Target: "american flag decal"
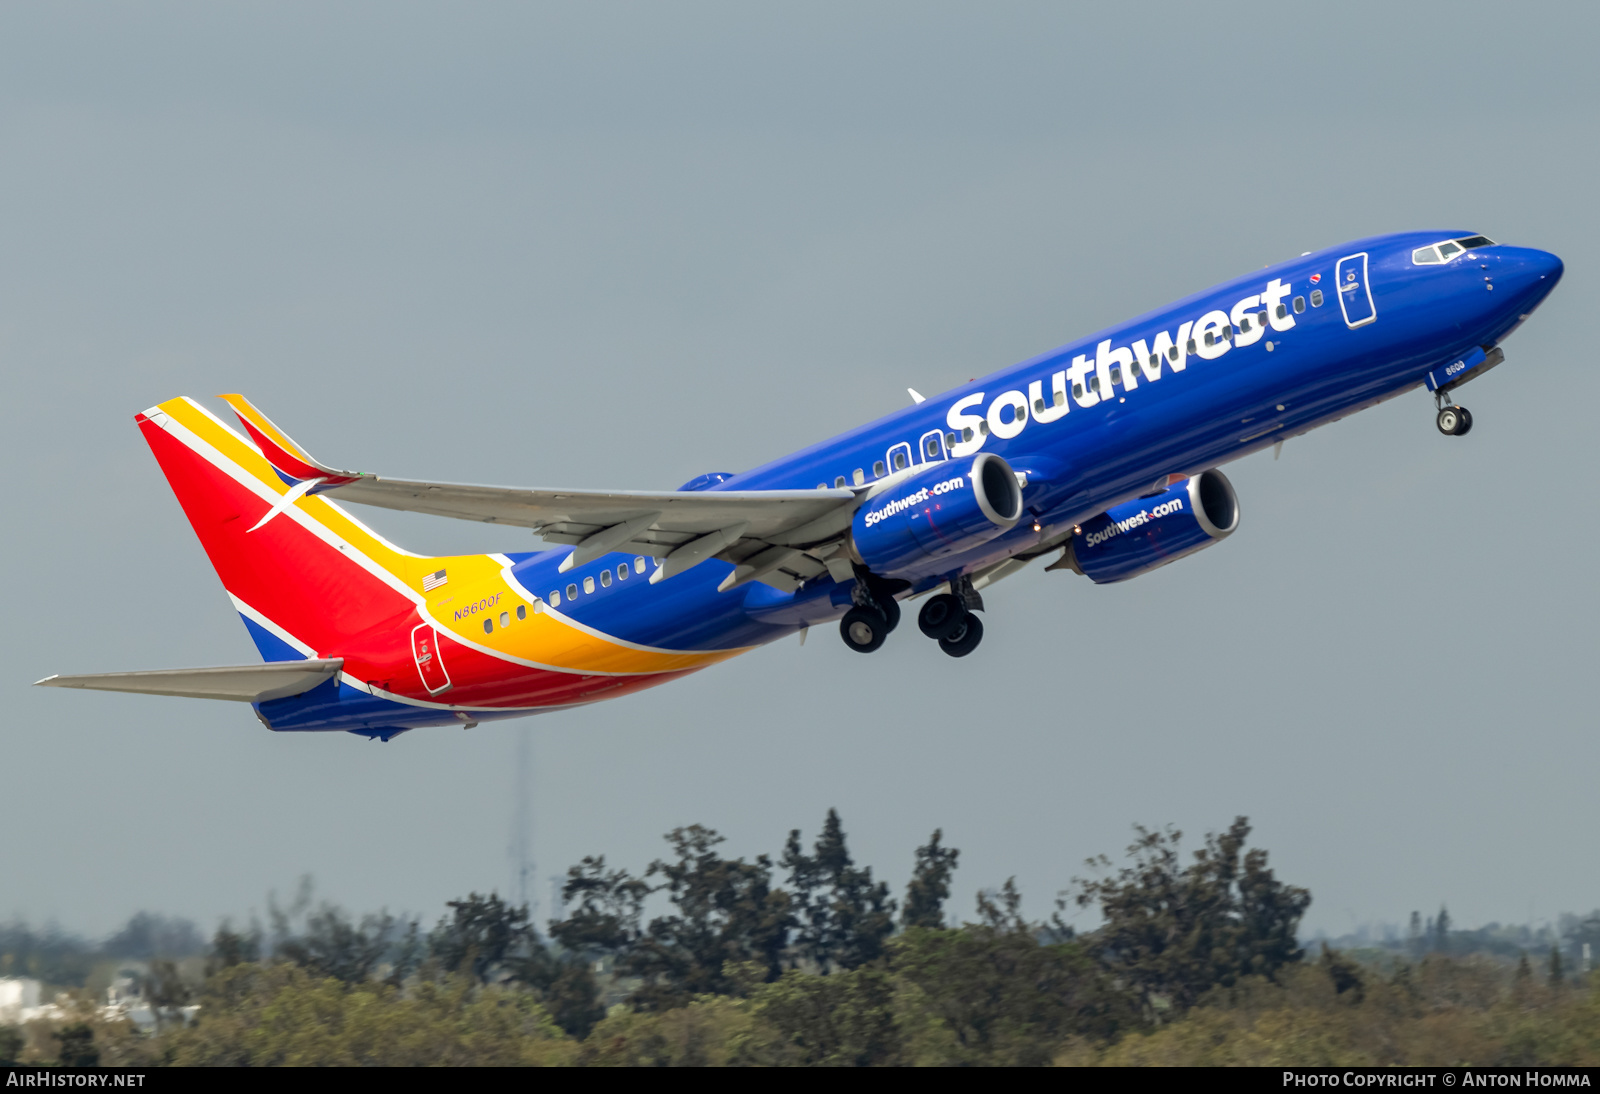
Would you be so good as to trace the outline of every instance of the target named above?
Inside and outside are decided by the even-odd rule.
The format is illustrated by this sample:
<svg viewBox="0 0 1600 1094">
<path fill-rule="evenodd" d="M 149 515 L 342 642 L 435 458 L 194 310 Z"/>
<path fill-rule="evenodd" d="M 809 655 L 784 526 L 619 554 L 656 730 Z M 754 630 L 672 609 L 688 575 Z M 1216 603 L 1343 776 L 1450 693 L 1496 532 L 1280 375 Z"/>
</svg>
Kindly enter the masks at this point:
<svg viewBox="0 0 1600 1094">
<path fill-rule="evenodd" d="M 423 591 L 428 592 L 446 584 L 448 580 L 445 568 L 433 573 L 425 576 L 423 580 Z"/>
</svg>

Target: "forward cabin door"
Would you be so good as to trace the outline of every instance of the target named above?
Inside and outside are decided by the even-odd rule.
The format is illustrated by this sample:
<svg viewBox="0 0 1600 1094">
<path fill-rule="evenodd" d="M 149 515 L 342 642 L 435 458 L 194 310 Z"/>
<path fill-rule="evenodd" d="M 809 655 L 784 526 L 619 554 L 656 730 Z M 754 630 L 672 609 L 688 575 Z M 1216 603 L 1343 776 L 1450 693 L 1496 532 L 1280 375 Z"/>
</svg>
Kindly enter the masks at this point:
<svg viewBox="0 0 1600 1094">
<path fill-rule="evenodd" d="M 1354 329 L 1373 322 L 1376 317 L 1368 280 L 1368 254 L 1363 252 L 1340 259 L 1336 267 L 1336 282 L 1340 305 L 1348 327 Z"/>
<path fill-rule="evenodd" d="M 423 683 L 430 695 L 438 694 L 452 686 L 442 662 L 437 633 L 432 625 L 424 623 L 413 628 L 411 635 L 414 658 Z"/>
</svg>

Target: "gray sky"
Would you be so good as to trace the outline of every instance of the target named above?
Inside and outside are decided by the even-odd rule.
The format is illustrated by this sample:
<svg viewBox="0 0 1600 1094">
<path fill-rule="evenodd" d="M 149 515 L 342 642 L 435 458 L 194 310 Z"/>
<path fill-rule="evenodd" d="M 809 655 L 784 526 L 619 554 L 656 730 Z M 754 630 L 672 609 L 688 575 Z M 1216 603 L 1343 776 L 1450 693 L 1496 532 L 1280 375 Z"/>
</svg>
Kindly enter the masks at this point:
<svg viewBox="0 0 1600 1094">
<path fill-rule="evenodd" d="M 700 821 L 754 855 L 838 806 L 857 856 L 903 886 L 914 848 L 937 825 L 962 852 L 957 909 L 1013 874 L 1039 916 L 1090 854 L 1119 852 L 1135 822 L 1201 833 L 1247 813 L 1283 877 L 1313 890 L 1312 931 L 1449 907 L 1457 923 L 1538 919 L 1600 904 L 1593 669 L 1599 510 L 1582 502 L 1600 393 L 1586 332 L 1600 230 L 1595 8 L 1591 4 L 799 5 L 10 5 L 0 8 L 0 368 L 9 410 L 0 462 L 9 495 L 0 751 L 0 911 L 101 933 L 141 907 L 200 918 L 246 913 L 308 871 L 333 900 L 436 914 L 452 896 L 506 886 L 516 738 L 533 739 L 536 852 L 542 877 L 594 852 L 642 868 L 669 827 Z M 931 394 L 1253 267 L 1366 234 L 1423 227 L 1467 229 L 1561 254 L 1566 282 L 1507 347 L 1508 364 L 1461 393 L 1477 422 L 1464 440 L 1436 434 L 1429 396 L 1418 392 L 1227 468 L 1243 499 L 1242 531 L 1214 550 L 1118 587 L 1033 568 L 988 591 L 985 646 L 956 663 L 908 627 L 868 660 L 823 629 L 631 699 L 472 731 L 420 730 L 383 746 L 348 735 L 271 735 L 241 705 L 30 689 L 44 674 L 245 662 L 256 655 L 130 417 L 168 396 L 242 390 L 323 460 L 397 475 L 552 486 L 670 488 L 700 472 L 751 467 L 903 405 L 907 384 Z M 358 514 L 413 550 L 529 550 L 527 532 L 366 510 Z"/>
</svg>

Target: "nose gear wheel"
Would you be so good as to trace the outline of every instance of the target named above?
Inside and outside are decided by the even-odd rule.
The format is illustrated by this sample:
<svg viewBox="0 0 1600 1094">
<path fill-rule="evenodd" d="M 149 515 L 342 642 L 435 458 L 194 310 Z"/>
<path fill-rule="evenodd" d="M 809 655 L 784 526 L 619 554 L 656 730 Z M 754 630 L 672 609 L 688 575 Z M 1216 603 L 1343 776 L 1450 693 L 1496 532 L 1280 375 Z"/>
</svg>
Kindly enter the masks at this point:
<svg viewBox="0 0 1600 1094">
<path fill-rule="evenodd" d="M 1436 426 L 1441 433 L 1450 436 L 1462 436 L 1468 433 L 1472 426 L 1472 416 L 1465 407 L 1454 404 L 1447 404 L 1439 409 L 1436 419 Z"/>
</svg>

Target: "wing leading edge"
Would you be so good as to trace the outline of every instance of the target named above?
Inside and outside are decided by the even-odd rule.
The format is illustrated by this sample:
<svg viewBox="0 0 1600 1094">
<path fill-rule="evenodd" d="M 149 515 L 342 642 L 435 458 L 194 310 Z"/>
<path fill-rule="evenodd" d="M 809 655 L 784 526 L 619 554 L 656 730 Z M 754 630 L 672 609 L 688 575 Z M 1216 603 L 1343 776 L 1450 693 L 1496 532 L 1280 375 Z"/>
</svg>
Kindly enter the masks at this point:
<svg viewBox="0 0 1600 1094">
<path fill-rule="evenodd" d="M 561 569 L 585 563 L 612 551 L 646 554 L 663 560 L 650 581 L 662 581 L 713 557 L 737 567 L 720 586 L 724 589 L 756 579 L 786 590 L 825 571 L 850 523 L 860 494 L 848 488 L 758 491 L 602 491 L 556 490 L 414 481 L 337 470 L 316 461 L 240 394 L 224 395 L 265 458 L 285 477 L 310 484 L 305 490 L 337 496 L 342 501 L 453 518 L 528 527 L 549 542 L 575 547 Z"/>
</svg>

